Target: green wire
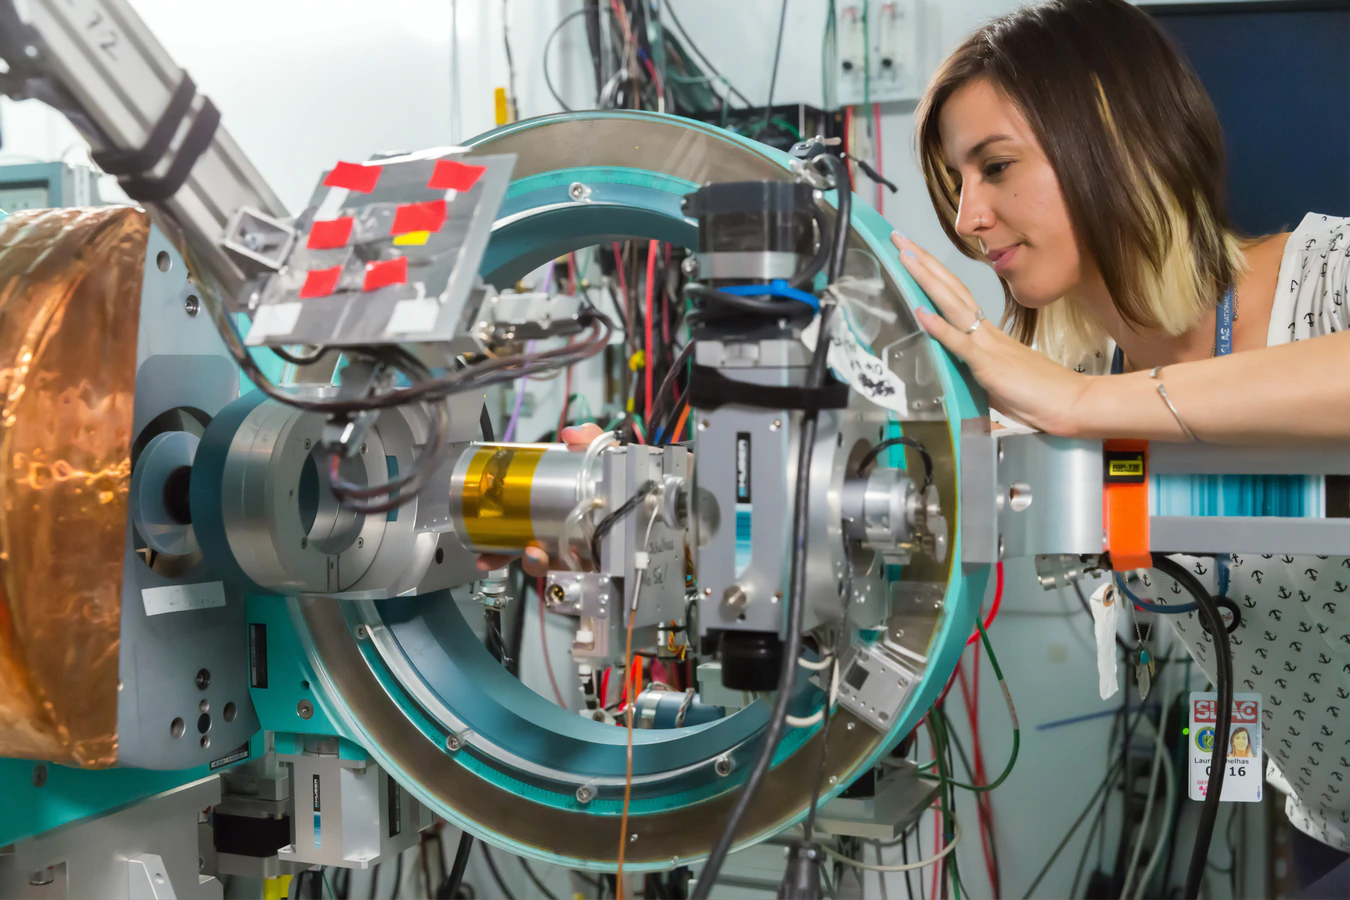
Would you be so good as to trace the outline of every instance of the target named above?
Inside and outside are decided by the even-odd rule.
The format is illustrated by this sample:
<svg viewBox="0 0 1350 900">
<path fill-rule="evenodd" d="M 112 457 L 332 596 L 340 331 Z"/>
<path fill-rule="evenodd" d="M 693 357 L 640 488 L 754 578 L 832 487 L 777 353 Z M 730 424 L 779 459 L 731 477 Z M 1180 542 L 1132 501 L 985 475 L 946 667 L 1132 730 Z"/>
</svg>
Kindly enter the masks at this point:
<svg viewBox="0 0 1350 900">
<path fill-rule="evenodd" d="M 326 873 L 326 869 L 320 869 L 323 882 L 328 891 L 330 898 L 336 900 L 336 896 L 332 888 Z"/>
<path fill-rule="evenodd" d="M 864 4 L 862 10 L 862 26 L 864 42 L 864 93 L 863 108 L 870 106 L 870 43 L 868 23 L 868 9 L 871 4 Z"/>
<path fill-rule="evenodd" d="M 977 616 L 976 624 L 999 685 L 1003 692 L 1013 727 L 1013 744 L 1011 753 L 1004 770 L 995 781 L 985 785 L 973 785 L 952 781 L 953 786 L 976 792 L 985 792 L 993 790 L 1002 784 L 1012 772 L 1020 752 L 1020 729 L 1014 703 L 984 626 Z M 921 776 L 930 778 L 933 776 Z"/>
<path fill-rule="evenodd" d="M 930 736 L 934 744 L 935 760 L 938 769 L 939 795 L 944 833 L 954 820 L 952 816 L 953 798 L 950 789 L 951 780 L 948 775 L 946 767 L 946 748 L 947 744 L 945 726 L 941 712 L 935 706 L 929 709 Z M 959 889 L 951 879 L 952 871 L 956 864 L 956 855 L 954 851 L 947 855 L 944 870 L 954 900 L 960 900 Z M 939 848 L 935 847 L 934 852 L 938 852 Z"/>
</svg>

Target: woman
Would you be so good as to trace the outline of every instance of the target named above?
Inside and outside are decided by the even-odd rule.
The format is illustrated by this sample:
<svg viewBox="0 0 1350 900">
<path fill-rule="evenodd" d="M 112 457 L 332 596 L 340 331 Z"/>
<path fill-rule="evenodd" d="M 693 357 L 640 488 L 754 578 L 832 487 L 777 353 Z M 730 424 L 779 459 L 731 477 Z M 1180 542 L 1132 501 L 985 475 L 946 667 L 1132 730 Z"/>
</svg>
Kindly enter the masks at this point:
<svg viewBox="0 0 1350 900">
<path fill-rule="evenodd" d="M 969 364 L 995 409 L 1035 427 L 1061 435 L 1240 442 L 1301 435 L 1330 440 L 1350 439 L 1350 381 L 1347 336 L 1317 337 L 1350 328 L 1350 221 L 1309 214 L 1293 232 L 1243 240 L 1231 228 L 1225 211 L 1222 136 L 1215 112 L 1201 85 L 1151 18 L 1122 0 L 1060 0 L 1013 12 L 972 36 L 938 69 L 916 113 L 918 150 L 930 197 L 945 231 L 963 253 L 991 264 L 1004 286 L 1006 334 L 987 323 L 967 288 L 911 240 L 895 235 L 903 264 L 946 317 L 921 312 L 921 326 Z M 1350 850 L 1350 794 L 1331 778 L 1350 733 L 1350 607 L 1350 558 L 1233 557 L 1185 560 L 1211 591 L 1225 578 L 1228 596 L 1242 605 L 1241 625 L 1232 638 L 1236 688 L 1262 693 L 1265 736 L 1272 752 L 1266 777 L 1287 793 L 1286 810 L 1297 829 L 1342 851 Z M 1168 616 L 1212 681 L 1215 667 L 1194 614 Z M 1164 576 L 1144 576 L 1161 604 L 1182 591 Z"/>
<path fill-rule="evenodd" d="M 1254 758 L 1256 754 L 1252 751 L 1250 733 L 1246 728 L 1241 727 L 1234 730 L 1232 734 L 1228 758 Z"/>
</svg>

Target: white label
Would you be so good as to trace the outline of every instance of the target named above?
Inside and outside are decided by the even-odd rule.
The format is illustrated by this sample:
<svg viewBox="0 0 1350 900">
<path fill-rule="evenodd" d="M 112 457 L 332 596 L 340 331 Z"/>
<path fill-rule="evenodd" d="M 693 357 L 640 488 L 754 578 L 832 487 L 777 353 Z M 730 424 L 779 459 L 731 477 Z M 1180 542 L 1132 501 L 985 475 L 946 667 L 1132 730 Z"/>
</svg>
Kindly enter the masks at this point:
<svg viewBox="0 0 1350 900">
<path fill-rule="evenodd" d="M 438 321 L 441 306 L 435 299 L 408 299 L 399 301 L 396 305 L 384 332 L 386 335 L 399 334 L 415 334 L 424 333 L 433 329 Z"/>
<path fill-rule="evenodd" d="M 1226 759 L 1226 766 L 1220 800 L 1227 802 L 1259 802 L 1262 798 L 1263 775 L 1262 752 L 1261 697 L 1260 693 L 1235 693 Z M 1211 768 L 1211 754 L 1217 729 L 1218 693 L 1193 692 L 1190 696 L 1190 715 L 1186 746 L 1189 757 L 1189 797 L 1193 800 L 1203 800 L 1208 790 Z"/>
<path fill-rule="evenodd" d="M 142 589 L 143 603 L 146 615 L 151 616 L 175 612 L 224 606 L 226 602 L 222 581 L 196 584 L 174 585 Z"/>
<path fill-rule="evenodd" d="M 316 209 L 315 216 L 315 221 L 329 221 L 337 219 L 350 193 L 348 189 L 335 187 L 329 189 Z"/>
<path fill-rule="evenodd" d="M 1121 604 L 1111 583 L 1107 582 L 1094 591 L 1090 598 L 1089 605 L 1094 621 L 1094 631 L 1097 648 L 1097 664 L 1099 676 L 1099 694 L 1103 700 L 1109 699 L 1119 690 L 1116 646 L 1117 626 Z"/>
<path fill-rule="evenodd" d="M 285 335 L 292 332 L 298 320 L 302 306 L 302 302 L 288 302 L 260 306 L 255 313 L 249 336 L 250 342 L 275 335 Z"/>
<path fill-rule="evenodd" d="M 855 323 L 849 309 L 841 307 L 836 312 L 831 333 L 831 345 L 828 352 L 828 362 L 837 377 L 851 386 L 854 390 L 881 407 L 904 413 L 908 412 L 905 383 L 877 357 L 871 353 L 857 336 Z M 806 347 L 814 351 L 819 328 L 819 317 L 802 332 L 802 340 Z"/>
</svg>

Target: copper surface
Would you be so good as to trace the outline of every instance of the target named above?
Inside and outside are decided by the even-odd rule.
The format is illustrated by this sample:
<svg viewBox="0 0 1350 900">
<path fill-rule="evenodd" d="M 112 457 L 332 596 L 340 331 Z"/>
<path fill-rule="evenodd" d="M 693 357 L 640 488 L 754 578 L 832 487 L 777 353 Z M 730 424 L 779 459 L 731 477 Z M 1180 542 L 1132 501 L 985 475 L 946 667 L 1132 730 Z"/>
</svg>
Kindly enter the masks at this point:
<svg viewBox="0 0 1350 900">
<path fill-rule="evenodd" d="M 523 549 L 536 539 L 531 511 L 531 492 L 535 472 L 547 448 L 510 445 L 488 445 L 477 450 L 467 471 L 462 494 L 462 506 L 465 531 L 476 546 L 507 549 Z"/>
<path fill-rule="evenodd" d="M 113 765 L 118 749 L 116 725 L 122 572 L 125 547 L 140 297 L 149 223 L 138 209 L 111 208 L 23 211 L 0 221 L 0 512 L 0 756 L 36 758 L 89 768 Z"/>
</svg>

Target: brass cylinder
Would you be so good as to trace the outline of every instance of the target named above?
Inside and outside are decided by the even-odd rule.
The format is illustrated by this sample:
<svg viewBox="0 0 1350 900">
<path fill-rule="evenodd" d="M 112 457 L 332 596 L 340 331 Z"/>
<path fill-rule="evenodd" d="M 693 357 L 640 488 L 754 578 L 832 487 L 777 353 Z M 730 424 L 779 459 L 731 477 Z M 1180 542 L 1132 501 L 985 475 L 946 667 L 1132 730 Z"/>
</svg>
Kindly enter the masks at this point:
<svg viewBox="0 0 1350 900">
<path fill-rule="evenodd" d="M 551 555 L 556 555 L 565 523 L 589 487 L 590 474 L 582 475 L 583 465 L 599 466 L 596 460 L 584 453 L 570 452 L 564 444 L 537 445 L 476 443 L 460 457 L 450 484 L 450 514 L 456 532 L 467 549 L 481 553 L 515 553 L 529 546 L 541 546 Z M 587 556 L 579 530 L 573 527 L 571 545 L 575 551 Z"/>
<path fill-rule="evenodd" d="M 120 622 L 141 289 L 149 227 L 147 215 L 133 208 L 23 211 L 0 221 L 0 501 L 0 756 L 35 758 L 86 767 L 110 766 L 116 761 Z"/>
</svg>

